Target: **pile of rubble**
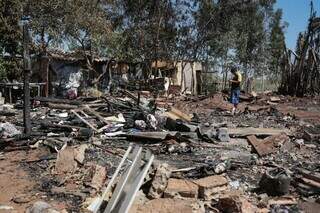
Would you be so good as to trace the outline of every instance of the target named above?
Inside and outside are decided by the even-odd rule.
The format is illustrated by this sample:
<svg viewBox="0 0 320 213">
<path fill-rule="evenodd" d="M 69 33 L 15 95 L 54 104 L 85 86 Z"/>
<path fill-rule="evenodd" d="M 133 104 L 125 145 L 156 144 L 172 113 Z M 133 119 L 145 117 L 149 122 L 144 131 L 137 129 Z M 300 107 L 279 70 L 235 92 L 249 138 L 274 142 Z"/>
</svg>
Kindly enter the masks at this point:
<svg viewBox="0 0 320 213">
<path fill-rule="evenodd" d="M 0 210 L 17 211 L 27 207 L 29 212 L 76 212 L 117 212 L 118 209 L 129 208 L 131 212 L 296 212 L 302 210 L 315 213 L 320 204 L 320 158 L 319 146 L 320 132 L 317 120 L 310 121 L 294 115 L 300 109 L 289 105 L 287 97 L 270 95 L 244 95 L 240 106 L 241 114 L 231 117 L 230 106 L 223 94 L 217 94 L 211 97 L 176 97 L 172 99 L 154 98 L 142 93 L 136 94 L 122 89 L 115 95 L 96 97 L 86 97 L 70 100 L 37 97 L 33 100 L 31 137 L 23 134 L 21 105 L 2 105 L 0 112 L 0 166 L 6 169 L 0 173 L 0 190 L 6 192 L 6 196 L 0 197 Z M 5 179 L 10 179 L 10 173 L 25 175 L 11 181 L 19 191 L 10 189 L 11 185 L 5 185 Z M 319 114 L 320 108 L 317 102 L 306 107 Z M 22 179 L 30 180 L 29 187 L 18 186 Z"/>
</svg>

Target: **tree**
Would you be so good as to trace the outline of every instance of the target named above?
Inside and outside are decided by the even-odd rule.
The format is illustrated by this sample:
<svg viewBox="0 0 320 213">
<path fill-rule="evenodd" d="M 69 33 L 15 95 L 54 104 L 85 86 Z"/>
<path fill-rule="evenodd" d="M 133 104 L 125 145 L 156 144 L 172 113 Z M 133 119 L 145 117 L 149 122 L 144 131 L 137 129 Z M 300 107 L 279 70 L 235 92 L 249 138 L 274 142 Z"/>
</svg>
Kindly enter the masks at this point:
<svg viewBox="0 0 320 213">
<path fill-rule="evenodd" d="M 283 56 L 285 49 L 285 42 L 284 27 L 281 22 L 282 16 L 282 12 L 279 8 L 274 14 L 271 21 L 270 26 L 271 31 L 270 36 L 270 43 L 269 47 L 270 57 L 269 67 L 270 71 L 270 79 L 274 82 L 276 82 L 280 75 L 280 68 L 281 60 Z"/>
<path fill-rule="evenodd" d="M 11 79 L 19 77 L 19 61 L 16 56 L 19 52 L 20 54 L 21 46 L 19 42 L 22 36 L 20 27 L 19 26 L 19 22 L 21 15 L 20 10 L 21 12 L 21 2 L 17 0 L 2 0 L 0 3 L 0 80 L 7 78 Z M 6 54 L 6 58 L 2 57 Z"/>
</svg>

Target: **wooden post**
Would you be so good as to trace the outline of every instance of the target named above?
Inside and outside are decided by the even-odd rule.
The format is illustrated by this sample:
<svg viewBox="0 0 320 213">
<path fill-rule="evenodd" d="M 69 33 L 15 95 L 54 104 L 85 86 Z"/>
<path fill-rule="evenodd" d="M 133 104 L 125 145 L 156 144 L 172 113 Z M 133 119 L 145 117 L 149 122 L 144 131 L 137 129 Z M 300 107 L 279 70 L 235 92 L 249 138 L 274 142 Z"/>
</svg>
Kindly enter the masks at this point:
<svg viewBox="0 0 320 213">
<path fill-rule="evenodd" d="M 49 83 L 50 85 L 49 78 L 49 60 L 47 56 L 43 54 L 42 54 L 40 58 L 40 66 L 41 78 L 42 82 L 44 82 L 47 84 L 44 87 L 44 96 L 47 97 L 49 96 Z M 40 93 L 39 97 L 41 95 Z"/>
<path fill-rule="evenodd" d="M 23 49 L 24 69 L 24 107 L 23 114 L 24 128 L 24 132 L 27 136 L 31 134 L 31 129 L 30 102 L 30 89 L 29 84 L 30 80 L 31 68 L 31 62 L 28 44 L 29 46 L 29 35 L 28 24 L 24 22 L 23 27 Z"/>
</svg>

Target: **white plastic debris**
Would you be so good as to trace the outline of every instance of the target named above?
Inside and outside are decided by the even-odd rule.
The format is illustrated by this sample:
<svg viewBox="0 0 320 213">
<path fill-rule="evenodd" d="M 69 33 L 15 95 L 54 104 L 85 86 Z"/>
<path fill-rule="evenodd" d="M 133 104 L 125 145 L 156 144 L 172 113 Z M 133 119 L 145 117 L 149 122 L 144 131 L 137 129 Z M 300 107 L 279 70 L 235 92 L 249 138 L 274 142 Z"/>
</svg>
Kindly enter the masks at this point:
<svg viewBox="0 0 320 213">
<path fill-rule="evenodd" d="M 125 123 L 126 121 L 122 113 L 121 113 L 117 116 L 119 117 L 113 116 L 105 118 L 106 121 L 114 122 Z"/>
<path fill-rule="evenodd" d="M 145 121 L 141 120 L 136 120 L 135 123 L 135 127 L 138 129 L 142 130 L 146 129 L 147 125 Z"/>
<path fill-rule="evenodd" d="M 58 117 L 63 118 L 67 118 L 68 117 L 68 113 L 66 112 L 62 113 L 57 114 Z"/>
<path fill-rule="evenodd" d="M 13 137 L 13 136 L 21 134 L 21 131 L 16 128 L 15 125 L 12 124 L 8 122 L 4 123 L 1 123 L 0 126 L 0 132 L 4 133 L 3 134 L 3 136 L 8 137 Z"/>
<path fill-rule="evenodd" d="M 156 130 L 158 125 L 158 122 L 154 115 L 150 114 L 148 114 L 147 117 L 147 119 L 153 129 Z"/>
</svg>

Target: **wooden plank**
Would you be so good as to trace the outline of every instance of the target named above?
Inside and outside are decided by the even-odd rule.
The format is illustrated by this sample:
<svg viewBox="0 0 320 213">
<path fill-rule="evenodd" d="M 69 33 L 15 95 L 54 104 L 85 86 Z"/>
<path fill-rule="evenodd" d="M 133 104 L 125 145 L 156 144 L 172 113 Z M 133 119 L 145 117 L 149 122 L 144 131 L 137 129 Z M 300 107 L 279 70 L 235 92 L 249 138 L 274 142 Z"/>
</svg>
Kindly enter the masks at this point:
<svg viewBox="0 0 320 213">
<path fill-rule="evenodd" d="M 306 184 L 313 187 L 320 189 L 320 183 L 313 180 L 312 180 L 305 178 L 301 178 L 302 181 Z"/>
<path fill-rule="evenodd" d="M 99 132 L 98 129 L 97 129 L 91 124 L 83 118 L 76 112 L 73 110 L 70 111 L 75 115 L 84 123 L 92 129 L 97 132 Z"/>
<path fill-rule="evenodd" d="M 272 150 L 269 146 L 267 146 L 261 141 L 256 138 L 256 136 L 252 135 L 248 136 L 247 138 L 249 142 L 253 147 L 260 157 L 268 154 L 272 152 L 273 152 L 273 148 Z"/>
<path fill-rule="evenodd" d="M 304 169 L 298 169 L 299 172 L 305 177 L 312 180 L 316 181 L 320 183 L 320 173 L 316 172 L 312 172 Z"/>
<path fill-rule="evenodd" d="M 282 133 L 284 133 L 288 135 L 289 137 L 292 133 L 288 129 L 284 129 L 266 128 L 230 128 L 232 129 L 228 129 L 229 135 L 233 137 L 238 137 L 236 136 L 242 137 L 251 136 L 249 135 L 263 136 L 267 136 L 278 135 Z"/>
<path fill-rule="evenodd" d="M 80 105 L 83 103 L 80 101 L 75 100 L 63 99 L 54 98 L 40 97 L 34 97 L 33 99 L 41 102 L 45 102 L 56 103 L 65 104 L 76 105 Z"/>
<path fill-rule="evenodd" d="M 63 109 L 67 110 L 76 109 L 79 107 L 75 105 L 65 104 L 60 104 L 48 103 L 48 107 L 54 109 Z"/>
<path fill-rule="evenodd" d="M 165 113 L 166 116 L 174 120 L 180 119 L 187 122 L 191 122 L 191 120 L 192 118 L 188 115 L 173 107 L 172 106 L 171 111 Z"/>
<path fill-rule="evenodd" d="M 252 135 L 247 137 L 248 140 L 255 150 L 259 155 L 260 156 L 268 155 L 268 154 L 276 152 L 280 144 L 284 144 L 285 142 L 289 141 L 289 137 L 285 134 L 279 134 L 281 135 L 277 135 L 271 136 L 262 140 L 257 139 L 256 136 Z"/>
<path fill-rule="evenodd" d="M 111 122 L 105 121 L 107 120 L 96 111 L 92 109 L 87 105 L 85 105 L 85 110 L 86 110 L 95 116 L 102 122 L 107 125 L 111 124 L 109 123 Z"/>
</svg>

